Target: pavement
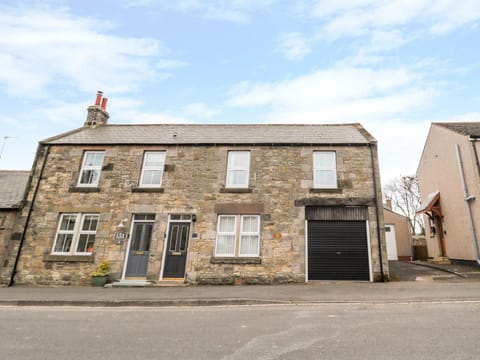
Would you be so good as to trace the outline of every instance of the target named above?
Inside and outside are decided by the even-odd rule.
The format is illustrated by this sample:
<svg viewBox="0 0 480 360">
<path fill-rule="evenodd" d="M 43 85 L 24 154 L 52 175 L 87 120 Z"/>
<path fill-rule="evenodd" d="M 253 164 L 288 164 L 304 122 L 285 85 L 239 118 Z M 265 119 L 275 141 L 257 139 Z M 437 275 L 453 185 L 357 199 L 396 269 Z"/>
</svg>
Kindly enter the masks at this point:
<svg viewBox="0 0 480 360">
<path fill-rule="evenodd" d="M 26 287 L 22 286 L 0 287 L 0 306 L 77 306 L 106 307 L 137 306 L 146 307 L 189 306 L 263 305 L 270 304 L 311 304 L 356 303 L 382 304 L 389 303 L 446 302 L 480 302 L 480 267 L 456 264 L 450 265 L 434 265 L 424 262 L 391 262 L 392 281 L 386 283 L 314 281 L 304 284 L 227 286 L 195 286 L 173 287 L 132 288 L 63 287 Z"/>
</svg>

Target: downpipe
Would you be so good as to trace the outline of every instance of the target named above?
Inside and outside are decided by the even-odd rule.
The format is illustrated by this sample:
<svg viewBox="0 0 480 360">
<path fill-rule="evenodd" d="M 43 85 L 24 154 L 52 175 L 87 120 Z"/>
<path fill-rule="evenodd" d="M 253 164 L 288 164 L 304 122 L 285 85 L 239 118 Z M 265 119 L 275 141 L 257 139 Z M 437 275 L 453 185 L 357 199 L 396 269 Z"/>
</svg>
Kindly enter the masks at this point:
<svg viewBox="0 0 480 360">
<path fill-rule="evenodd" d="M 457 161 L 463 189 L 464 200 L 466 205 L 469 221 L 471 232 L 471 237 L 475 253 L 477 263 L 480 265 L 480 255 L 477 238 L 476 231 L 471 208 L 471 201 L 475 200 L 475 196 L 471 195 L 468 195 L 468 190 L 467 185 L 465 179 L 463 163 L 461 155 L 459 143 L 455 145 L 456 151 Z"/>
<path fill-rule="evenodd" d="M 385 282 L 385 277 L 384 273 L 383 260 L 381 242 L 381 234 L 380 225 L 379 212 L 382 208 L 381 203 L 379 208 L 379 198 L 377 189 L 376 172 L 376 166 L 374 148 L 374 144 L 370 143 L 369 145 L 371 158 L 371 162 L 373 181 L 373 186 L 374 196 L 376 207 L 376 224 L 378 248 L 380 267 L 380 273 L 381 279 L 380 277 L 381 282 Z M 373 268 L 372 271 L 373 273 Z"/>
</svg>

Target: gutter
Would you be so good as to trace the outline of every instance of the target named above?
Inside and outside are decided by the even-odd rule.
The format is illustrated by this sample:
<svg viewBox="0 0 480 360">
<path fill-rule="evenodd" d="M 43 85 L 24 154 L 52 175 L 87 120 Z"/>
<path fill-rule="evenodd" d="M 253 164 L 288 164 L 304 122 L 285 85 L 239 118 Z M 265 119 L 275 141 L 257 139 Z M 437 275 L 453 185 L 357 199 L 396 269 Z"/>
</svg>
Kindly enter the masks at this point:
<svg viewBox="0 0 480 360">
<path fill-rule="evenodd" d="M 46 145 L 44 153 L 44 157 L 43 161 L 35 188 L 29 208 L 27 216 L 23 229 L 20 241 L 19 246 L 15 259 L 10 279 L 8 285 L 9 288 L 14 284 L 14 279 L 16 272 L 26 234 L 26 233 L 35 201 L 38 191 L 40 183 L 46 164 L 50 147 L 50 145 Z M 34 172 L 36 168 L 36 163 L 39 157 L 40 151 L 40 144 L 38 148 L 34 167 L 32 171 Z"/>
<path fill-rule="evenodd" d="M 468 195 L 468 190 L 467 185 L 465 179 L 463 164 L 459 144 L 455 145 L 456 150 L 457 162 L 459 167 L 459 171 L 462 183 L 465 204 L 466 204 L 469 221 L 471 233 L 471 237 L 475 253 L 476 260 L 479 265 L 480 263 L 480 255 L 477 238 L 476 231 L 471 208 L 471 201 L 476 199 L 474 195 Z"/>
<path fill-rule="evenodd" d="M 375 161 L 374 150 L 375 144 L 371 142 L 369 145 L 370 149 L 372 170 L 373 184 L 374 195 L 376 206 L 377 239 L 380 265 L 381 282 L 385 282 L 385 279 L 383 265 L 383 260 L 381 244 L 380 216 L 379 215 L 380 210 L 383 209 L 383 203 L 379 206 L 376 176 L 375 167 Z"/>
</svg>

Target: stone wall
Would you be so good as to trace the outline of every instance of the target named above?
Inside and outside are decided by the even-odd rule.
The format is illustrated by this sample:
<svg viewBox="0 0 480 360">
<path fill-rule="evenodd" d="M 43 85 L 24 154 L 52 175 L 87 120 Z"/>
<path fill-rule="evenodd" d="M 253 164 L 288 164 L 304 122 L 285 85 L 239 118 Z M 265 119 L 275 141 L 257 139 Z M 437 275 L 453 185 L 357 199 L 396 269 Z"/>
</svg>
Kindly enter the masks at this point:
<svg viewBox="0 0 480 360">
<path fill-rule="evenodd" d="M 10 242 L 15 221 L 20 210 L 18 209 L 13 209 L 9 210 L 0 210 L 0 274 L 2 274 L 2 269 L 8 266 L 8 262 L 10 251 L 12 250 L 8 248 L 11 247 Z M 3 276 L 0 276 L 0 283 L 5 283 L 10 279 L 4 279 Z"/>
<path fill-rule="evenodd" d="M 232 284 L 239 278 L 246 283 L 268 283 L 303 282 L 305 278 L 305 222 L 304 207 L 294 205 L 297 199 L 328 199 L 343 204 L 354 198 L 375 199 L 370 148 L 366 146 L 245 146 L 239 147 L 217 146 L 63 146 L 55 145 L 49 149 L 45 168 L 33 209 L 16 275 L 16 284 L 53 285 L 88 284 L 90 274 L 102 260 L 108 259 L 112 267 L 112 279 L 120 279 L 125 260 L 126 242 L 118 245 L 112 240 L 117 225 L 124 219 L 131 220 L 134 213 L 155 213 L 156 219 L 151 246 L 147 279 L 154 281 L 159 280 L 169 213 L 195 214 L 197 219 L 191 226 L 191 232 L 197 235 L 189 241 L 186 271 L 186 282 L 204 284 Z M 211 262 L 215 249 L 217 215 L 214 208 L 220 204 L 263 204 L 261 217 L 260 264 L 228 264 Z M 78 258 L 55 257 L 50 255 L 61 213 L 91 213 L 100 213 L 93 256 Z M 336 151 L 339 190 L 320 192 L 311 190 L 313 183 L 312 154 L 314 150 Z M 229 192 L 225 187 L 227 150 L 249 150 L 251 154 L 249 192 Z M 143 152 L 153 150 L 166 150 L 166 163 L 161 192 L 136 192 L 140 176 Z M 88 190 L 76 188 L 82 157 L 84 150 L 105 150 L 105 157 L 98 189 Z M 369 225 L 373 274 L 375 281 L 380 279 L 380 270 L 376 206 L 369 207 Z M 385 272 L 388 274 L 384 239 L 382 249 Z M 37 177 L 44 159 L 39 159 L 36 171 Z M 378 164 L 374 165 L 378 178 Z M 381 187 L 377 178 L 377 190 Z M 379 221 L 383 224 L 381 211 Z M 33 199 L 31 190 L 28 199 Z"/>
</svg>

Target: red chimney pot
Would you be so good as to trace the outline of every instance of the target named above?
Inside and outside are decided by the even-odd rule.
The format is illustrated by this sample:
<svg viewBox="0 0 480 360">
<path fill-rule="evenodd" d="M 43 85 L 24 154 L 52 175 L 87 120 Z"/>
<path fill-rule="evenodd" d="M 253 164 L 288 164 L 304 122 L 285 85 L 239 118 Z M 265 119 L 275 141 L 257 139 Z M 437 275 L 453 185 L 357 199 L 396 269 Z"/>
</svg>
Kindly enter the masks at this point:
<svg viewBox="0 0 480 360">
<path fill-rule="evenodd" d="M 99 106 L 103 95 L 103 92 L 101 91 L 97 91 L 95 103 L 95 105 Z"/>
<path fill-rule="evenodd" d="M 101 108 L 106 111 L 106 109 L 108 98 L 103 98 L 102 101 Z"/>
</svg>

